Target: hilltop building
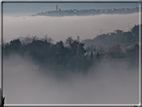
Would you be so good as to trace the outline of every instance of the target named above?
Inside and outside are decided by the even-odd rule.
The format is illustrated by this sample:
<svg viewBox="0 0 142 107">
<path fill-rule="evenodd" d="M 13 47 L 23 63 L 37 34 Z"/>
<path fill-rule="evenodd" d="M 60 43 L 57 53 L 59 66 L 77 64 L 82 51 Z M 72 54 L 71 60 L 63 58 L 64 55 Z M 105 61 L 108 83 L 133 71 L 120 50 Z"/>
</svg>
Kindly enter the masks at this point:
<svg viewBox="0 0 142 107">
<path fill-rule="evenodd" d="M 58 5 L 56 5 L 56 11 L 60 11 L 62 10 L 58 8 Z"/>
<path fill-rule="evenodd" d="M 114 33 L 118 34 L 122 34 L 124 32 L 121 30 L 115 30 Z"/>
<path fill-rule="evenodd" d="M 79 41 L 80 37 L 78 36 L 77 35 L 77 40 L 79 43 L 80 39 Z"/>
<path fill-rule="evenodd" d="M 56 12 L 58 9 L 58 5 L 56 5 Z"/>
</svg>

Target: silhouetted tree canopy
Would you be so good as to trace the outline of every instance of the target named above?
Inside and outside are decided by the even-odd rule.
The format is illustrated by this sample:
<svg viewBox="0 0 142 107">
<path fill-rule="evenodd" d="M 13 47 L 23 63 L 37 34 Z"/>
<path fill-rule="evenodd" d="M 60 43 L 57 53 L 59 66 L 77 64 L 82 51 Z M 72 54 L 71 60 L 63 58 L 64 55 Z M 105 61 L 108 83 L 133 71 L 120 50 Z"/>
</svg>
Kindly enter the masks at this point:
<svg viewBox="0 0 142 107">
<path fill-rule="evenodd" d="M 130 57 L 136 55 L 137 55 L 138 58 L 139 49 L 138 38 L 139 26 L 134 26 L 131 31 L 125 32 L 124 31 L 121 35 L 116 33 L 111 35 L 107 34 L 104 34 L 100 35 L 92 40 L 85 40 L 84 44 L 79 42 L 79 41 L 72 39 L 72 37 L 68 37 L 65 42 L 64 44 L 63 41 L 60 41 L 55 44 L 53 44 L 53 42 L 52 38 L 47 38 L 47 36 L 44 37 L 46 38 L 40 39 L 37 36 L 33 37 L 27 37 L 26 36 L 24 40 L 17 39 L 13 40 L 8 43 L 3 44 L 3 53 L 4 57 L 12 53 L 15 54 L 19 54 L 25 57 L 30 57 L 34 60 L 35 64 L 39 66 L 42 70 L 42 67 L 55 71 L 67 71 L 65 70 L 72 71 L 80 71 L 84 72 L 88 70 L 90 66 L 94 63 L 97 63 L 98 59 L 111 58 L 121 58 Z M 87 48 L 83 47 L 87 44 L 88 44 Z M 109 47 L 106 51 L 105 47 Z M 127 52 L 123 52 L 124 48 Z"/>
</svg>

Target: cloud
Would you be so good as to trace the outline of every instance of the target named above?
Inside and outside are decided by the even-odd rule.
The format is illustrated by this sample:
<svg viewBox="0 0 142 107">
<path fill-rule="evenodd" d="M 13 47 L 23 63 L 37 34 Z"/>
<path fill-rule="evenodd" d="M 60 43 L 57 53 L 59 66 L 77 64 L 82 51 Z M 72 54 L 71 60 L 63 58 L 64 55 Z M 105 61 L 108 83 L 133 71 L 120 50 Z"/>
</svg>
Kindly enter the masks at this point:
<svg viewBox="0 0 142 107">
<path fill-rule="evenodd" d="M 118 60 L 104 61 L 98 63 L 98 66 L 94 65 L 92 66 L 88 72 L 88 75 L 83 75 L 79 73 L 73 74 L 75 73 L 71 73 L 65 78 L 56 78 L 56 76 L 45 73 L 40 70 L 37 70 L 33 69 L 33 61 L 28 58 L 29 59 L 26 59 L 18 55 L 11 55 L 11 56 L 4 59 L 4 95 L 6 98 L 6 104 L 137 104 L 139 100 L 139 76 L 138 67 L 133 65 L 134 66 L 130 66 L 128 61 L 123 60 L 119 61 Z"/>
<path fill-rule="evenodd" d="M 102 29 L 102 33 L 112 32 L 117 29 L 120 29 L 126 31 L 128 30 L 128 22 L 130 27 L 133 27 L 134 25 L 139 23 L 139 14 L 137 13 L 133 13 L 135 14 L 121 15 L 106 15 L 86 16 L 77 16 L 53 17 L 39 16 L 33 17 L 29 17 L 25 16 L 21 17 L 15 17 L 5 16 L 3 20 L 4 20 L 4 25 L 3 30 L 4 28 L 3 34 L 4 32 L 3 38 L 4 36 L 4 41 L 8 41 L 14 39 L 14 38 L 23 37 L 27 36 L 29 34 L 34 36 L 43 37 L 46 35 L 49 37 L 51 37 L 54 41 L 55 42 L 62 40 L 64 41 L 68 38 L 66 37 L 72 36 L 75 40 L 79 35 L 82 40 L 96 37 L 99 33 L 100 35 L 100 29 Z M 22 18 L 24 17 L 25 19 Z"/>
</svg>

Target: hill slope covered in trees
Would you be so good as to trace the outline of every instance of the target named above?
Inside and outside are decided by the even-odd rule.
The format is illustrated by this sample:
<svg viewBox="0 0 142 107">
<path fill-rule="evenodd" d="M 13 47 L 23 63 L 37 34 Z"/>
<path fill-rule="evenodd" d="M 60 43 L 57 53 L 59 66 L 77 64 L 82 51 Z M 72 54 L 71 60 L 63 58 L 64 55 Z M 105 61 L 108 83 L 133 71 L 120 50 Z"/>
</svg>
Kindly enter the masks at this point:
<svg viewBox="0 0 142 107">
<path fill-rule="evenodd" d="M 85 43 L 85 47 L 87 47 L 91 45 L 100 46 L 100 45 L 105 48 L 107 49 L 111 46 L 116 45 L 120 45 L 124 47 L 132 45 L 139 42 L 139 25 L 135 25 L 131 30 L 132 31 L 124 32 L 120 30 L 115 30 L 115 31 L 110 33 L 104 34 L 99 35 L 93 39 L 87 39 L 82 42 Z"/>
<path fill-rule="evenodd" d="M 36 37 L 27 37 L 22 40 L 18 39 L 13 40 L 8 43 L 3 44 L 3 58 L 7 57 L 12 54 L 18 54 L 26 58 L 32 58 L 37 69 L 42 69 L 43 67 L 46 72 L 46 70 L 57 71 L 62 71 L 62 73 L 69 71 L 75 72 L 79 72 L 80 71 L 85 73 L 92 65 L 93 64 L 97 64 L 98 61 L 102 59 L 129 59 L 133 62 L 135 63 L 134 58 L 138 63 L 139 49 L 139 43 L 138 45 L 139 37 L 139 27 L 138 25 L 133 27 L 131 31 L 125 32 L 117 31 L 116 33 L 106 34 L 102 34 L 91 40 L 84 40 L 82 43 L 69 37 L 67 38 L 65 43 L 62 42 L 64 41 L 60 41 L 55 44 L 52 43 L 52 39 L 46 37 L 41 39 Z"/>
</svg>

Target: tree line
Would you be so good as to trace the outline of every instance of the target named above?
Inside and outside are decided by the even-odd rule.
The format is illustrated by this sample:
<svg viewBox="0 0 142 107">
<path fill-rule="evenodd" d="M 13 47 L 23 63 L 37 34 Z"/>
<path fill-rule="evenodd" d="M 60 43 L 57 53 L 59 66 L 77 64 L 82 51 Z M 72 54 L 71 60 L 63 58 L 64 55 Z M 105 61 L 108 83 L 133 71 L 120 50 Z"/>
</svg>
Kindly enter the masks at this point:
<svg viewBox="0 0 142 107">
<path fill-rule="evenodd" d="M 44 66 L 44 69 L 49 69 L 53 71 L 66 71 L 79 72 L 77 71 L 85 72 L 89 69 L 92 64 L 96 63 L 101 59 L 113 59 L 130 58 L 135 55 L 138 56 L 139 50 L 139 46 L 138 42 L 134 42 L 134 44 L 130 47 L 124 50 L 126 51 L 124 53 L 121 44 L 113 45 L 110 46 L 107 51 L 100 45 L 99 48 L 94 45 L 91 45 L 86 48 L 84 47 L 85 43 L 82 43 L 76 40 L 71 37 L 68 37 L 65 42 L 65 43 L 62 41 L 56 42 L 58 43 L 53 44 L 53 40 L 51 38 L 47 38 L 47 35 L 46 37 L 41 39 L 35 36 L 36 37 L 25 37 L 24 40 L 17 39 L 13 40 L 8 43 L 4 43 L 3 46 L 3 57 L 6 57 L 11 54 L 18 54 L 24 57 L 31 57 L 34 61 L 35 65 L 39 65 L 39 66 L 41 70 Z M 137 26 L 134 26 L 133 30 L 132 28 L 133 35 L 134 37 L 135 35 L 137 39 L 138 33 Z M 127 36 L 123 36 L 123 38 L 127 38 L 126 37 L 130 39 L 132 35 L 129 34 L 129 32 L 125 32 Z"/>
</svg>

